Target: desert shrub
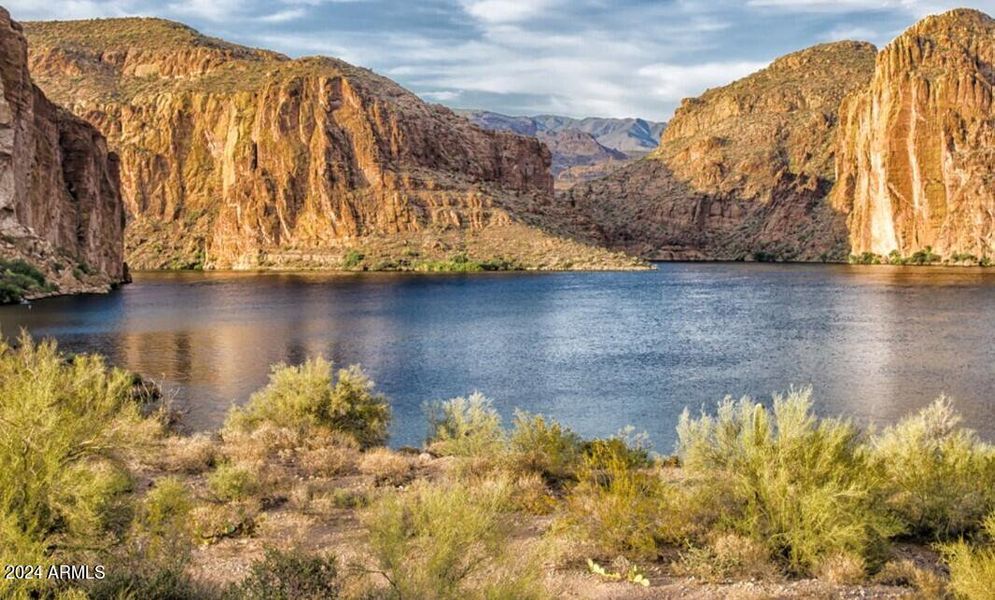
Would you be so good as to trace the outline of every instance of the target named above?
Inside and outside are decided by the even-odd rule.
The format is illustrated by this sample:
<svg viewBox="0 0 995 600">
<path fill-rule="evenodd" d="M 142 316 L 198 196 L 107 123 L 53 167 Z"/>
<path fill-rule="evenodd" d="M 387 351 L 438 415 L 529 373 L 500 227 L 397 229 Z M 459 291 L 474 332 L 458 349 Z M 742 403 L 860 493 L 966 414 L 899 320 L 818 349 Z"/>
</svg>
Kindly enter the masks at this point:
<svg viewBox="0 0 995 600">
<path fill-rule="evenodd" d="M 680 524 L 670 519 L 671 491 L 657 472 L 633 466 L 629 459 L 629 450 L 624 448 L 624 444 L 601 444 L 590 448 L 578 471 L 579 481 L 570 491 L 566 501 L 566 513 L 559 523 L 595 555 L 613 557 L 619 554 L 631 559 L 656 559 L 660 545 L 676 539 Z"/>
<path fill-rule="evenodd" d="M 194 540 L 204 544 L 211 544 L 226 538 L 250 535 L 255 531 L 258 506 L 250 502 L 236 502 L 223 504 L 204 504 L 194 507 L 190 514 L 190 526 Z"/>
<path fill-rule="evenodd" d="M 558 485 L 575 478 L 581 459 L 583 442 L 577 434 L 552 420 L 547 420 L 542 416 L 516 411 L 513 429 L 508 440 L 507 463 L 512 472 L 519 474 L 536 474 L 542 476 L 549 484 Z"/>
<path fill-rule="evenodd" d="M 817 578 L 835 585 L 856 585 L 861 583 L 865 580 L 867 575 L 865 562 L 862 557 L 849 553 L 844 552 L 821 557 L 812 569 Z"/>
<path fill-rule="evenodd" d="M 359 464 L 360 473 L 374 477 L 376 485 L 401 485 L 407 482 L 412 476 L 413 466 L 408 457 L 391 451 L 385 448 L 377 448 L 364 453 Z"/>
<path fill-rule="evenodd" d="M 893 586 L 900 586 L 913 588 L 918 593 L 916 597 L 930 600 L 948 597 L 946 590 L 946 578 L 936 571 L 917 565 L 914 561 L 907 559 L 890 561 L 884 564 L 872 580 L 876 583 Z"/>
<path fill-rule="evenodd" d="M 210 437 L 204 434 L 197 434 L 189 437 L 174 437 L 167 439 L 161 464 L 164 469 L 171 472 L 190 474 L 198 474 L 206 471 L 213 467 L 216 459 L 217 449 L 215 444 Z"/>
<path fill-rule="evenodd" d="M 428 445 L 432 451 L 443 455 L 468 456 L 493 455 L 501 452 L 504 442 L 504 432 L 501 425 L 501 417 L 494 408 L 491 401 L 477 391 L 467 397 L 458 397 L 446 401 L 430 403 L 425 408 L 429 423 Z"/>
<path fill-rule="evenodd" d="M 0 260 L 0 303 L 7 303 L 20 301 L 27 294 L 34 291 L 51 289 L 44 275 L 34 266 L 21 259 L 9 260 Z"/>
<path fill-rule="evenodd" d="M 907 259 L 908 263 L 916 265 L 928 265 L 940 261 L 942 257 L 934 253 L 931 246 L 927 246 L 923 249 L 919 250 L 914 253 Z"/>
<path fill-rule="evenodd" d="M 243 500 L 256 495 L 260 490 L 260 484 L 258 475 L 254 469 L 245 465 L 229 463 L 222 463 L 207 478 L 208 488 L 216 498 L 222 501 Z"/>
<path fill-rule="evenodd" d="M 54 342 L 36 343 L 24 334 L 15 348 L 0 340 L 0 522 L 0 563 L 49 565 L 52 561 L 71 560 L 75 548 L 100 549 L 122 533 L 129 521 L 131 479 L 123 460 L 143 446 L 142 420 L 137 407 L 130 400 L 131 377 L 123 371 L 108 368 L 100 356 L 78 355 L 69 360 L 60 355 Z"/>
<path fill-rule="evenodd" d="M 716 489 L 715 501 L 720 502 L 721 527 L 746 535 L 767 546 L 771 556 L 782 557 L 790 571 L 809 574 L 824 558 L 846 552 L 870 561 L 879 557 L 888 537 L 899 529 L 884 511 L 876 479 L 860 446 L 858 431 L 846 421 L 816 418 L 811 412 L 811 389 L 793 390 L 785 397 L 775 394 L 772 411 L 745 398 L 738 403 L 728 399 L 720 403 L 716 417 L 704 415 L 694 420 L 685 410 L 678 428 L 680 458 L 691 477 L 701 478 L 698 484 Z"/>
<path fill-rule="evenodd" d="M 975 547 L 962 540 L 941 546 L 941 552 L 950 570 L 949 588 L 957 597 L 969 600 L 989 600 L 995 587 L 995 547 L 989 544 Z M 995 539 L 995 514 L 985 520 L 984 528 L 989 539 Z"/>
<path fill-rule="evenodd" d="M 390 416 L 389 405 L 384 397 L 373 393 L 374 385 L 357 365 L 333 373 L 332 363 L 316 357 L 298 366 L 278 365 L 272 369 L 269 385 L 252 395 L 248 403 L 243 408 L 234 408 L 229 415 L 224 428 L 230 432 L 250 432 L 265 423 L 279 427 L 301 430 L 318 428 L 350 434 L 364 448 L 382 444 L 386 439 Z"/>
<path fill-rule="evenodd" d="M 338 434 L 332 432 L 324 435 L 310 436 L 304 441 L 303 447 L 298 449 L 297 464 L 305 475 L 328 477 L 350 473 L 355 469 L 360 458 L 359 445 L 352 437 Z"/>
<path fill-rule="evenodd" d="M 536 560 L 520 560 L 522 551 L 512 552 L 510 545 L 513 523 L 511 515 L 507 513 L 509 486 L 498 483 L 470 487 L 460 483 L 446 485 L 417 482 L 403 492 L 395 492 L 382 498 L 365 513 L 364 522 L 369 530 L 370 546 L 378 564 L 371 571 L 382 574 L 390 589 L 390 598 L 431 598 L 437 600 L 472 598 L 540 598 L 547 597 L 540 584 Z"/>
<path fill-rule="evenodd" d="M 299 550 L 282 551 L 275 549 L 267 549 L 263 559 L 256 561 L 251 565 L 249 575 L 237 585 L 230 588 L 224 597 L 233 600 L 331 600 L 339 597 L 339 586 L 337 564 L 334 557 L 328 556 L 311 555 Z"/>
<path fill-rule="evenodd" d="M 352 269 L 357 267 L 361 264 L 365 257 L 364 254 L 354 249 L 347 252 L 343 261 L 343 267 L 346 269 Z"/>
<path fill-rule="evenodd" d="M 961 418 L 953 409 L 949 399 L 942 397 L 916 415 L 905 419 L 872 440 L 872 457 L 885 475 L 889 493 L 888 504 L 913 535 L 932 538 L 947 539 L 979 528 L 984 518 L 995 506 L 995 451 L 988 445 L 980 441 L 974 432 L 960 427 Z"/>
<path fill-rule="evenodd" d="M 882 261 L 880 256 L 872 252 L 866 251 L 859 255 L 850 255 L 849 260 L 851 264 L 869 265 L 874 264 L 881 264 Z"/>
<path fill-rule="evenodd" d="M 732 533 L 715 534 L 706 546 L 689 546 L 680 556 L 680 560 L 672 567 L 676 573 L 711 582 L 719 582 L 731 580 L 776 580 L 782 578 L 778 568 L 772 561 L 766 546 L 748 537 Z"/>
<path fill-rule="evenodd" d="M 514 479 L 512 500 L 515 508 L 530 514 L 543 515 L 553 513 L 557 505 L 557 499 L 551 492 L 542 476 L 535 473 L 521 475 Z"/>
<path fill-rule="evenodd" d="M 169 569 L 162 569 L 150 572 L 139 572 L 123 570 L 113 570 L 107 573 L 106 578 L 91 585 L 85 597 L 91 600 L 143 600 L 147 599 L 164 600 L 194 600 L 211 596 L 199 588 L 184 573 Z"/>
</svg>

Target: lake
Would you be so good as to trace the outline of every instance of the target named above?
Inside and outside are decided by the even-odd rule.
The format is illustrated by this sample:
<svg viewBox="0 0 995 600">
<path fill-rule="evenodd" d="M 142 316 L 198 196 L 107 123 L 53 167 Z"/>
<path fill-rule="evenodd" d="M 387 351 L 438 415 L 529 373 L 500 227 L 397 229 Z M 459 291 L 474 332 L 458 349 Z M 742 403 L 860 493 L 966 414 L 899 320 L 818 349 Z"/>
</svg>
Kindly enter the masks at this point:
<svg viewBox="0 0 995 600">
<path fill-rule="evenodd" d="M 516 407 L 553 416 L 585 436 L 608 435 L 629 424 L 647 432 L 661 454 L 673 450 L 677 418 L 685 408 L 711 407 L 726 395 L 762 398 L 793 385 L 813 385 L 816 408 L 821 414 L 850 416 L 861 423 L 887 424 L 947 392 L 968 423 L 990 440 L 995 432 L 992 386 L 995 376 L 995 271 L 977 269 L 806 265 L 666 263 L 651 272 L 439 275 L 272 273 L 136 273 L 134 283 L 107 295 L 52 298 L 26 306 L 0 306 L 0 330 L 9 337 L 24 327 L 37 337 L 54 337 L 67 351 L 103 353 L 114 363 L 156 379 L 185 413 L 184 422 L 193 430 L 217 428 L 229 407 L 265 384 L 270 364 L 322 354 L 342 366 L 360 362 L 394 406 L 391 445 L 419 445 L 426 433 L 423 402 L 482 391 L 508 419 Z"/>
</svg>

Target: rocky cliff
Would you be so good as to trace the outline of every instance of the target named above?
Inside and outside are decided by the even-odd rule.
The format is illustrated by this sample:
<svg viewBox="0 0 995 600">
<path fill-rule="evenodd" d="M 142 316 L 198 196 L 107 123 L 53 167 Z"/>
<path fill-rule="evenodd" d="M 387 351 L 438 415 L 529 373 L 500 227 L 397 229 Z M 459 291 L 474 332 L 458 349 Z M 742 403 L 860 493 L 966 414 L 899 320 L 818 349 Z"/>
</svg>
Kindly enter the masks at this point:
<svg viewBox="0 0 995 600">
<path fill-rule="evenodd" d="M 95 128 L 49 101 L 32 82 L 28 66 L 28 47 L 20 24 L 12 21 L 7 11 L 0 8 L 0 199 L 0 258 L 25 260 L 41 270 L 49 285 L 37 285 L 28 291 L 28 295 L 103 289 L 126 278 L 123 256 L 124 212 L 119 190 L 117 158 L 109 152 L 104 138 Z M 13 274 L 0 265 L 0 281 L 9 286 L 19 286 Z"/>
<path fill-rule="evenodd" d="M 839 182 L 833 193 L 833 203 L 847 214 L 853 253 L 898 254 L 906 256 L 929 247 L 939 256 L 950 257 L 959 253 L 989 258 L 995 250 L 995 111 L 992 94 L 995 83 L 995 20 L 974 10 L 957 10 L 923 20 L 890 43 L 878 56 L 871 84 L 848 98 L 843 105 L 836 166 Z"/>
<path fill-rule="evenodd" d="M 665 129 L 659 148 L 649 156 L 602 179 L 578 185 L 561 196 L 560 202 L 581 213 L 572 226 L 584 237 L 651 258 L 672 259 L 764 259 L 795 260 L 844 259 L 847 253 L 847 234 L 844 217 L 825 200 L 834 182 L 834 142 L 840 103 L 846 95 L 867 85 L 874 70 L 875 48 L 867 43 L 844 42 L 821 45 L 782 57 L 763 70 L 727 86 L 708 91 L 698 98 L 685 100 Z"/>
<path fill-rule="evenodd" d="M 43 90 L 101 129 L 121 158 L 122 190 L 131 219 L 127 231 L 128 262 L 139 268 L 202 267 L 212 268 L 309 267 L 425 268 L 454 257 L 531 268 L 617 267 L 631 264 L 628 259 L 548 234 L 520 217 L 533 205 L 547 203 L 553 188 L 548 150 L 537 140 L 506 133 L 483 131 L 443 107 L 427 104 L 387 79 L 332 58 L 291 59 L 275 53 L 238 46 L 203 36 L 181 24 L 155 19 L 112 19 L 92 21 L 33 23 L 26 27 L 32 44 L 31 65 Z"/>
</svg>

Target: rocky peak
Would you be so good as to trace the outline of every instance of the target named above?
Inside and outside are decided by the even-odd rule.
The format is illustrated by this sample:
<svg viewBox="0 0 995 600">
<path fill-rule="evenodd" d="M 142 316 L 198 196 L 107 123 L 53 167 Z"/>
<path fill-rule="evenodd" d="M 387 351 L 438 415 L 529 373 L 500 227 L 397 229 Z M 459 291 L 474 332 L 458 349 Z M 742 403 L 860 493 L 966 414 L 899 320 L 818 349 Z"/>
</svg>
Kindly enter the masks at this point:
<svg viewBox="0 0 995 600">
<path fill-rule="evenodd" d="M 844 120 L 837 139 L 837 185 L 832 197 L 835 205 L 849 214 L 850 241 L 854 253 L 898 254 L 906 256 L 928 247 L 944 257 L 961 253 L 989 257 L 995 249 L 995 224 L 991 204 L 995 191 L 995 113 L 992 90 L 995 78 L 995 21 L 980 11 L 960 9 L 924 19 L 890 43 L 879 55 L 871 84 L 848 98 L 840 112 Z"/>
</svg>

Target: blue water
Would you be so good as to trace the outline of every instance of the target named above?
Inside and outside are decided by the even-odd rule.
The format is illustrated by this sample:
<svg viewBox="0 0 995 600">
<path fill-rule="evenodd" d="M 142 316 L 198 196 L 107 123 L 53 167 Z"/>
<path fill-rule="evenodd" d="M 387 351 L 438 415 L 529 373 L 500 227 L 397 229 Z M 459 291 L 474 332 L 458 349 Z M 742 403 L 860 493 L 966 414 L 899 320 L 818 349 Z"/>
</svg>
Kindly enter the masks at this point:
<svg viewBox="0 0 995 600">
<path fill-rule="evenodd" d="M 862 423 L 887 424 L 947 392 L 968 423 L 990 440 L 995 432 L 992 385 L 995 380 L 995 272 L 975 269 L 725 264 L 661 264 L 655 272 L 460 275 L 179 273 L 138 273 L 133 284 L 111 294 L 39 300 L 30 310 L 22 306 L 0 307 L 0 331 L 9 336 L 23 326 L 36 336 L 55 337 L 66 351 L 104 353 L 112 362 L 159 380 L 194 430 L 219 426 L 227 409 L 265 384 L 270 364 L 321 354 L 341 365 L 361 363 L 393 405 L 392 445 L 419 445 L 425 433 L 423 402 L 481 391 L 509 418 L 515 407 L 551 415 L 587 436 L 612 434 L 627 424 L 648 432 L 660 453 L 673 450 L 675 425 L 682 410 L 711 406 L 727 394 L 769 399 L 771 392 L 812 383 L 819 413 L 850 416 Z"/>
</svg>

